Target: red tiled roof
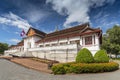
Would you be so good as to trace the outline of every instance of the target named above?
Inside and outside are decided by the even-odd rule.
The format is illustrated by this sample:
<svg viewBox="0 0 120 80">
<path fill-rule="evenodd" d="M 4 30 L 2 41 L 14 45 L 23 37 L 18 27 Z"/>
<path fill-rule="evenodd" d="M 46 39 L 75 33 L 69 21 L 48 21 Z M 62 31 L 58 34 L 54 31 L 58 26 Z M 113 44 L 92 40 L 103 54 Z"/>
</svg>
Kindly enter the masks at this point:
<svg viewBox="0 0 120 80">
<path fill-rule="evenodd" d="M 17 45 L 12 45 L 8 48 L 11 49 L 9 48 L 13 48 Z"/>
<path fill-rule="evenodd" d="M 65 32 L 65 34 L 70 33 L 74 31 L 81 31 L 86 27 L 88 26 L 87 22 L 86 24 L 80 25 L 73 27 L 62 30 L 51 33 L 47 34 L 46 38 L 47 37 L 52 37 L 58 35 L 64 34 Z"/>
<path fill-rule="evenodd" d="M 18 45 L 12 45 L 8 48 L 11 49 L 9 48 L 14 48 L 19 46 L 23 46 L 24 45 L 24 41 L 23 40 L 20 42 L 16 44 Z"/>
<path fill-rule="evenodd" d="M 98 33 L 102 31 L 98 28 L 96 29 L 90 28 L 88 23 L 86 23 L 84 24 L 70 28 L 58 31 L 52 33 L 46 34 L 45 38 L 42 39 L 36 42 L 37 43 L 43 42 L 50 41 L 57 39 L 65 38 L 69 37 L 73 37 L 82 35 L 94 33 Z M 91 32 L 82 32 L 86 29 L 89 29 L 93 31 Z"/>
<path fill-rule="evenodd" d="M 23 46 L 24 45 L 24 41 L 23 40 L 16 45 L 18 46 Z"/>
</svg>

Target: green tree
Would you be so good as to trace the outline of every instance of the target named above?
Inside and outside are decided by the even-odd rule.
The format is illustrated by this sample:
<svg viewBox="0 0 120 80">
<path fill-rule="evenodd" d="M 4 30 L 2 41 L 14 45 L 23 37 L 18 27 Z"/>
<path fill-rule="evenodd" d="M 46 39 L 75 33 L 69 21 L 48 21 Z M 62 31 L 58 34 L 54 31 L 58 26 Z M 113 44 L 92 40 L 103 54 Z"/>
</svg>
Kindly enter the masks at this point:
<svg viewBox="0 0 120 80">
<path fill-rule="evenodd" d="M 113 28 L 108 29 L 105 35 L 103 35 L 103 42 L 101 46 L 102 49 L 104 49 L 109 53 L 115 54 L 117 56 L 119 53 L 120 55 L 120 26 L 115 25 L 114 27 L 113 25 Z"/>
<path fill-rule="evenodd" d="M 112 52 L 111 51 L 111 47 L 110 40 L 109 40 L 107 35 L 105 33 L 102 38 L 102 42 L 101 49 L 105 49 L 107 52 L 108 53 Z"/>
<path fill-rule="evenodd" d="M 5 53 L 3 52 L 8 49 L 8 44 L 4 43 L 0 43 L 0 54 L 1 54 Z"/>
</svg>

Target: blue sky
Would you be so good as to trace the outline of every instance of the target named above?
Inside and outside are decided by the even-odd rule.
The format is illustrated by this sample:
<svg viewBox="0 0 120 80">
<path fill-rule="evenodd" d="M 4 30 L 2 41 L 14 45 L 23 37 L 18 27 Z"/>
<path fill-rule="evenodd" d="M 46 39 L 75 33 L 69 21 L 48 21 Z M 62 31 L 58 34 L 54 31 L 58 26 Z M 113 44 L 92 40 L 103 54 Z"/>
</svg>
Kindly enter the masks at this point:
<svg viewBox="0 0 120 80">
<path fill-rule="evenodd" d="M 112 27 L 112 26 L 116 24 L 119 25 L 120 23 L 120 0 L 0 0 L 0 42 L 2 42 L 10 44 L 15 44 L 21 40 L 22 38 L 20 35 L 20 34 L 23 28 L 27 33 L 27 29 L 28 31 L 29 27 L 33 27 L 47 33 L 52 32 L 54 31 L 56 26 L 58 26 L 59 30 L 81 24 L 87 22 L 88 22 L 92 25 L 90 26 L 95 28 L 100 27 L 103 31 L 105 33 L 107 29 Z"/>
</svg>

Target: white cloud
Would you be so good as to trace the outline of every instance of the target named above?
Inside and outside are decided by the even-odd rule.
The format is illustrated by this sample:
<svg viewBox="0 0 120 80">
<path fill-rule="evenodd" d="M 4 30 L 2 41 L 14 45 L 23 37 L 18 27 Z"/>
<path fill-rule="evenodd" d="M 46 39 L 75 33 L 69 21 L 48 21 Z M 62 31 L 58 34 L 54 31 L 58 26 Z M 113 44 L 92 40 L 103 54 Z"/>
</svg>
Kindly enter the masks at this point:
<svg viewBox="0 0 120 80">
<path fill-rule="evenodd" d="M 91 7 L 95 7 L 94 8 L 102 6 L 106 3 L 108 3 L 113 4 L 115 0 L 47 0 L 46 3 L 50 3 L 52 4 L 52 8 L 56 11 L 61 15 L 67 15 L 66 21 L 64 22 L 64 26 L 66 27 L 71 26 L 72 23 L 76 23 L 80 24 L 81 23 L 90 22 L 90 16 L 88 15 L 88 11 L 89 12 Z"/>
<path fill-rule="evenodd" d="M 6 26 L 2 25 L 1 24 L 1 28 L 5 31 L 9 33 L 11 33 L 7 28 Z"/>
<path fill-rule="evenodd" d="M 9 41 L 17 43 L 21 41 L 18 39 L 12 39 Z"/>
<path fill-rule="evenodd" d="M 43 7 L 42 9 L 41 5 L 44 6 L 42 3 L 39 3 L 39 0 L 38 3 L 31 3 L 35 1 L 24 0 L 20 0 L 16 1 L 17 0 L 12 0 L 12 2 L 15 6 L 19 8 L 19 11 L 23 17 L 24 15 L 25 19 L 26 17 L 28 21 L 32 23 L 35 23 L 44 19 L 49 15 L 50 15 L 50 12 L 44 9 L 46 8 Z"/>
<path fill-rule="evenodd" d="M 117 17 L 112 17 L 111 15 L 104 13 L 106 14 L 101 14 L 100 16 L 96 17 L 96 18 L 95 22 L 97 26 L 102 26 L 100 27 L 104 30 L 102 31 L 105 31 L 111 27 L 113 27 L 115 25 L 119 24 L 119 21 L 117 21 Z"/>
<path fill-rule="evenodd" d="M 45 16 L 46 18 L 49 13 L 41 10 L 33 9 L 29 11 L 25 11 L 27 12 L 23 14 L 25 17 L 26 15 L 26 17 L 30 22 L 34 23 L 39 21 L 45 18 Z"/>
<path fill-rule="evenodd" d="M 11 12 L 8 14 L 6 14 L 2 16 L 0 16 L 0 23 L 3 24 L 15 26 L 19 28 L 24 29 L 26 32 L 28 30 L 31 25 L 25 20 Z"/>
<path fill-rule="evenodd" d="M 100 12 L 96 14 L 93 18 L 96 19 L 100 18 L 103 14 L 103 11 L 100 11 Z"/>
<path fill-rule="evenodd" d="M 15 34 L 19 34 L 20 36 L 20 33 L 19 32 L 15 32 Z"/>
</svg>

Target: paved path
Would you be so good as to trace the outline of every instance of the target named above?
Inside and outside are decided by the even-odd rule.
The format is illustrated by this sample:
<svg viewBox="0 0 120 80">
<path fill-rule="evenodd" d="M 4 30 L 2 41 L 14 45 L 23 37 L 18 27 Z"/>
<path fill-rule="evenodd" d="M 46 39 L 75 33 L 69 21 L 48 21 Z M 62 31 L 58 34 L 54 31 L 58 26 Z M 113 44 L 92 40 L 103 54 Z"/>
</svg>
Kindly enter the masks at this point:
<svg viewBox="0 0 120 80">
<path fill-rule="evenodd" d="M 11 61 L 22 65 L 27 67 L 33 69 L 40 71 L 47 72 L 47 73 L 51 73 L 52 71 L 48 69 L 48 65 L 44 63 L 39 62 L 28 58 L 14 58 L 9 60 L 11 60 Z"/>
<path fill-rule="evenodd" d="M 64 75 L 55 75 L 46 73 L 40 72 L 30 69 L 28 69 L 19 65 L 16 64 L 4 59 L 0 59 L 0 80 L 120 80 L 120 70 L 118 70 L 114 72 L 103 73 L 93 74 L 85 74 L 71 75 L 72 74 Z"/>
</svg>

